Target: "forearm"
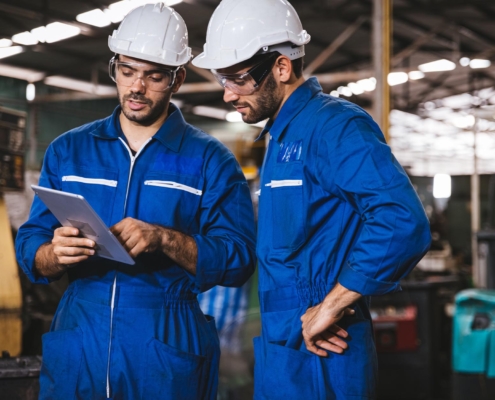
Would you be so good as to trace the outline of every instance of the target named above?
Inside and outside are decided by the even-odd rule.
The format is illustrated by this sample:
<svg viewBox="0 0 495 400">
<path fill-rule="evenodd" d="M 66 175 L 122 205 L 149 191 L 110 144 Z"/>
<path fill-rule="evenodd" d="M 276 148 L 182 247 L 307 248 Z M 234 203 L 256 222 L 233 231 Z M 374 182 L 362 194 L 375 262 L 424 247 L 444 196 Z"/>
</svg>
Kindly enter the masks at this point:
<svg viewBox="0 0 495 400">
<path fill-rule="evenodd" d="M 167 228 L 162 228 L 162 240 L 161 249 L 165 254 L 188 272 L 195 275 L 196 274 L 196 270 L 198 255 L 198 249 L 195 240 L 191 237 L 180 232 Z"/>
<path fill-rule="evenodd" d="M 49 278 L 57 278 L 61 276 L 66 270 L 67 266 L 59 263 L 55 254 L 53 250 L 53 245 L 50 241 L 40 246 L 35 256 L 35 269 L 38 275 Z"/>
<path fill-rule="evenodd" d="M 327 310 L 333 315 L 337 315 L 343 312 L 346 308 L 350 306 L 362 297 L 362 295 L 346 288 L 339 283 L 336 284 L 336 285 L 329 293 L 325 298 L 322 303 L 323 308 Z"/>
</svg>

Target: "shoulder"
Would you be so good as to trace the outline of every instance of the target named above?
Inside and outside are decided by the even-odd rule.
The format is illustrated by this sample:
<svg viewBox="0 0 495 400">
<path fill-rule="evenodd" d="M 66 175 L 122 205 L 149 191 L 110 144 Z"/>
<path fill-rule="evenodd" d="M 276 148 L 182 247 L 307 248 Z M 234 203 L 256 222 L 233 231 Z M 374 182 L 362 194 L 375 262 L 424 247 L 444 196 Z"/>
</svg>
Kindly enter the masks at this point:
<svg viewBox="0 0 495 400">
<path fill-rule="evenodd" d="M 110 123 L 112 116 L 108 116 L 108 117 L 91 122 L 72 129 L 62 134 L 53 140 L 50 146 L 54 148 L 61 148 L 72 145 L 77 145 L 77 143 L 88 138 L 90 133 L 106 128 L 104 127 Z"/>
</svg>

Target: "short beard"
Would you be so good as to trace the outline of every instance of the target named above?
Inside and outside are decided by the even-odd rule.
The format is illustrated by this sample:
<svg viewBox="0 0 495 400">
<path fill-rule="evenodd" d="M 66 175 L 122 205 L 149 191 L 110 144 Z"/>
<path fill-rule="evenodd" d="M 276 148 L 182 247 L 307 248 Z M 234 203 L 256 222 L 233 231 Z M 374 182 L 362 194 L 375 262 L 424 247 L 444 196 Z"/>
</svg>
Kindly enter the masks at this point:
<svg viewBox="0 0 495 400">
<path fill-rule="evenodd" d="M 166 113 L 168 109 L 168 105 L 171 97 L 171 93 L 168 93 L 154 103 L 154 102 L 143 95 L 133 93 L 122 96 L 123 97 L 119 96 L 119 99 L 122 111 L 127 119 L 134 122 L 144 126 L 150 126 L 162 117 L 164 113 Z M 146 103 L 149 107 L 149 112 L 144 115 L 135 114 L 132 110 L 130 111 L 125 109 L 124 105 L 128 99 L 131 99 Z"/>
<path fill-rule="evenodd" d="M 260 89 L 258 96 L 253 107 L 247 104 L 244 105 L 251 109 L 251 113 L 242 116 L 244 122 L 248 124 L 253 124 L 273 117 L 280 107 L 282 100 L 282 96 L 277 96 L 278 90 L 277 84 L 272 71 L 266 78 L 264 84 Z M 240 103 L 233 102 L 233 105 L 240 105 Z"/>
</svg>

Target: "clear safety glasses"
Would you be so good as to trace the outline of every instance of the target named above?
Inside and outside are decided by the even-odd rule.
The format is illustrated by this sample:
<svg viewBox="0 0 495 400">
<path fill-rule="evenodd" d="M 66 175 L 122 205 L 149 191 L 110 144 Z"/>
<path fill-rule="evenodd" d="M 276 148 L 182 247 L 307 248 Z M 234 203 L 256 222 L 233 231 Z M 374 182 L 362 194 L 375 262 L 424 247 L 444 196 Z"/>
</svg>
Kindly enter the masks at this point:
<svg viewBox="0 0 495 400">
<path fill-rule="evenodd" d="M 177 71 L 181 68 L 180 66 L 174 69 L 150 68 L 149 64 L 136 63 L 132 62 L 123 62 L 114 57 L 110 60 L 109 67 L 109 74 L 112 80 L 119 85 L 130 87 L 139 79 L 146 88 L 151 91 L 162 92 L 170 88 L 174 83 Z"/>
<path fill-rule="evenodd" d="M 211 70 L 211 71 L 219 83 L 224 87 L 239 95 L 249 95 L 255 92 L 260 86 L 263 80 L 268 76 L 274 65 L 276 60 L 281 54 L 277 52 L 273 52 L 268 58 L 254 66 L 244 73 L 236 74 L 223 74 L 214 69 Z"/>
</svg>

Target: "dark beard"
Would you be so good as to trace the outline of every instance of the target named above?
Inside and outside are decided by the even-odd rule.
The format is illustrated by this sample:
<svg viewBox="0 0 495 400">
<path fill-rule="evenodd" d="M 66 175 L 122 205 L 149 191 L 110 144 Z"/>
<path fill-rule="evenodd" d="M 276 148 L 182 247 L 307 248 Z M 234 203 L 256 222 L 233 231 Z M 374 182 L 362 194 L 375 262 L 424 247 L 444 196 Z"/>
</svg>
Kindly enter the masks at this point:
<svg viewBox="0 0 495 400">
<path fill-rule="evenodd" d="M 164 112 L 168 109 L 168 104 L 170 100 L 171 94 L 166 95 L 155 103 L 149 99 L 142 95 L 136 94 L 129 94 L 122 97 L 121 99 L 119 95 L 119 98 L 121 107 L 124 114 L 127 119 L 131 121 L 136 122 L 144 126 L 149 126 L 156 122 L 159 118 L 163 116 Z M 148 114 L 140 116 L 134 115 L 132 111 L 125 110 L 123 104 L 130 99 L 144 102 L 151 108 Z"/>
<path fill-rule="evenodd" d="M 243 120 L 245 123 L 252 124 L 265 120 L 274 116 L 280 106 L 282 99 L 277 97 L 277 84 L 272 71 L 266 78 L 264 83 L 262 86 L 255 104 L 254 108 L 247 104 L 245 105 L 251 109 L 250 115 L 243 115 Z M 239 105 L 234 102 L 233 102 L 234 105 Z"/>
</svg>

